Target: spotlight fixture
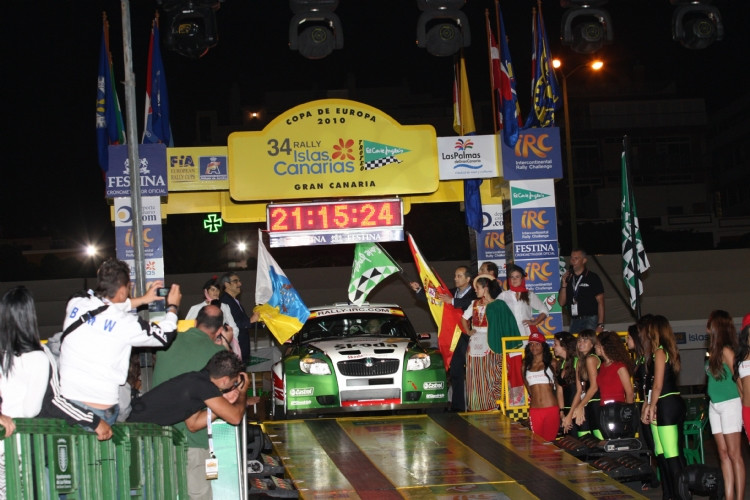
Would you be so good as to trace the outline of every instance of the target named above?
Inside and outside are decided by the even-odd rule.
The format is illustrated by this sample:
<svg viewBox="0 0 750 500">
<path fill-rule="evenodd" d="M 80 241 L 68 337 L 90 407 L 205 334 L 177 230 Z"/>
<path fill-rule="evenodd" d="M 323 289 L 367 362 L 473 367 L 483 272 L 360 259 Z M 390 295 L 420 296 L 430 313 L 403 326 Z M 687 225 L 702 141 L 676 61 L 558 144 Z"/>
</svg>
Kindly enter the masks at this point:
<svg viewBox="0 0 750 500">
<path fill-rule="evenodd" d="M 562 43 L 570 46 L 572 50 L 579 53 L 588 54 L 598 51 L 604 43 L 611 43 L 613 39 L 612 21 L 609 12 L 596 7 L 607 3 L 607 0 L 564 0 L 560 3 L 565 7 L 569 7 L 563 14 L 561 23 Z"/>
<path fill-rule="evenodd" d="M 470 46 L 471 40 L 468 17 L 459 9 L 465 4 L 465 0 L 417 0 L 418 7 L 422 12 L 418 20 L 417 31 L 417 45 L 426 49 L 429 54 L 440 57 L 454 55 L 460 48 Z"/>
<path fill-rule="evenodd" d="M 161 0 L 162 9 L 167 19 L 167 26 L 165 44 L 167 48 L 189 58 L 198 59 L 207 53 L 209 49 L 215 46 L 218 42 L 218 29 L 215 11 L 220 7 L 219 2 L 222 0 Z"/>
<path fill-rule="evenodd" d="M 672 28 L 673 40 L 678 42 L 688 49 L 700 50 L 709 46 L 715 41 L 723 40 L 724 30 L 719 9 L 710 4 L 711 0 L 689 1 L 671 0 L 672 5 L 677 5 L 673 13 Z"/>
<path fill-rule="evenodd" d="M 344 44 L 343 29 L 340 19 L 334 12 L 340 0 L 290 0 L 289 4 L 294 14 L 290 22 L 289 31 L 289 49 L 299 51 L 303 57 L 313 60 L 321 59 L 327 56 L 335 49 L 342 49 Z"/>
</svg>

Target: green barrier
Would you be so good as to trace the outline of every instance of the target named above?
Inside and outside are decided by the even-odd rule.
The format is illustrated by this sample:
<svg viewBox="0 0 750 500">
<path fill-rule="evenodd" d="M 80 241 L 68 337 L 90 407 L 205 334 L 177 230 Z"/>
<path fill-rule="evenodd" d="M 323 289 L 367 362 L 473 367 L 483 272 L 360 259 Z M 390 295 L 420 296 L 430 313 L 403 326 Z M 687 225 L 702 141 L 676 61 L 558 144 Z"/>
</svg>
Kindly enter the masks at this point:
<svg viewBox="0 0 750 500">
<path fill-rule="evenodd" d="M 184 436 L 176 429 L 150 424 L 120 424 L 113 426 L 113 438 L 106 441 L 98 441 L 94 434 L 56 419 L 14 419 L 16 431 L 10 438 L 0 441 L 4 447 L 7 498 L 23 500 L 59 498 L 61 494 L 72 500 L 131 498 L 150 499 L 164 499 L 187 498 L 187 481 L 186 472 L 187 446 Z"/>
</svg>

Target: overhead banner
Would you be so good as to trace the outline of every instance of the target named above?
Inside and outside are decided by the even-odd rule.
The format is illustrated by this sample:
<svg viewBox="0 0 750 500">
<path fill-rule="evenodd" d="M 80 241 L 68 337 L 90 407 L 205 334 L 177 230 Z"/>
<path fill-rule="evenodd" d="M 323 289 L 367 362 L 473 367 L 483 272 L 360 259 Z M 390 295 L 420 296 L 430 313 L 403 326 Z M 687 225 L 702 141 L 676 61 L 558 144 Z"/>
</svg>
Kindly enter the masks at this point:
<svg viewBox="0 0 750 500">
<path fill-rule="evenodd" d="M 167 164 L 169 192 L 186 191 L 229 190 L 227 147 L 201 147 L 167 148 Z"/>
<path fill-rule="evenodd" d="M 474 178 L 489 178 L 498 177 L 497 135 L 473 135 L 469 136 L 438 137 L 438 144 L 440 180 L 460 180 Z"/>
<path fill-rule="evenodd" d="M 166 169 L 166 146 L 162 144 L 139 144 L 138 148 L 141 196 L 166 196 L 168 191 Z M 129 168 L 128 145 L 109 146 L 109 167 L 106 177 L 106 194 L 107 198 L 129 197 L 131 182 Z"/>
<path fill-rule="evenodd" d="M 432 193 L 438 189 L 439 181 L 436 132 L 431 125 L 401 125 L 380 110 L 354 101 L 338 99 L 326 99 L 303 104 L 281 114 L 260 132 L 237 132 L 230 134 L 228 139 L 229 185 L 231 198 L 238 201 L 278 200 L 363 196 L 391 196 L 395 193 L 403 194 Z"/>
<path fill-rule="evenodd" d="M 509 147 L 501 140 L 502 165 L 503 179 L 508 180 L 547 179 L 562 178 L 563 175 L 559 129 L 555 127 L 548 127 L 544 128 L 531 128 L 524 130 L 520 133 L 518 141 L 514 147 Z"/>
</svg>

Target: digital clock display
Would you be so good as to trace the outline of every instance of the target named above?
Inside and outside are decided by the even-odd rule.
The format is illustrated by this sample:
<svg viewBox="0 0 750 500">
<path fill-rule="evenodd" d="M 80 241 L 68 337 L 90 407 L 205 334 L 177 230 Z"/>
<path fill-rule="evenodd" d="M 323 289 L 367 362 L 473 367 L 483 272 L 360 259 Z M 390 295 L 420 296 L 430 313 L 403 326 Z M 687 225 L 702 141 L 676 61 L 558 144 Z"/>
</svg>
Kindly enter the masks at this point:
<svg viewBox="0 0 750 500">
<path fill-rule="evenodd" d="M 272 246 L 300 246 L 326 244 L 353 243 L 371 241 L 384 241 L 403 240 L 403 208 L 401 199 L 368 200 L 296 203 L 292 204 L 273 204 L 267 206 L 267 223 Z"/>
</svg>

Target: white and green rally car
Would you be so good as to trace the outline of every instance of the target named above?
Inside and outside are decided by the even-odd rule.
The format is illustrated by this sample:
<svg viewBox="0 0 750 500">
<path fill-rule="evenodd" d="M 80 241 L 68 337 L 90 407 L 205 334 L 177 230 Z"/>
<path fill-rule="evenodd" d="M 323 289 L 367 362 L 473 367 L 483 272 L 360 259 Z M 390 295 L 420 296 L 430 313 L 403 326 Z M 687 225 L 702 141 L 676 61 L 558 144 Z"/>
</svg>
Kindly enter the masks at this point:
<svg viewBox="0 0 750 500">
<path fill-rule="evenodd" d="M 311 309 L 311 314 L 300 331 L 282 347 L 282 359 L 273 365 L 274 405 L 274 419 L 307 414 L 324 414 L 344 411 L 416 409 L 442 408 L 448 402 L 448 391 L 444 361 L 438 350 L 423 347 L 420 341 L 429 339 L 429 334 L 418 335 L 401 308 L 395 305 L 379 304 L 366 304 L 362 306 L 347 304 L 337 304 Z"/>
</svg>

